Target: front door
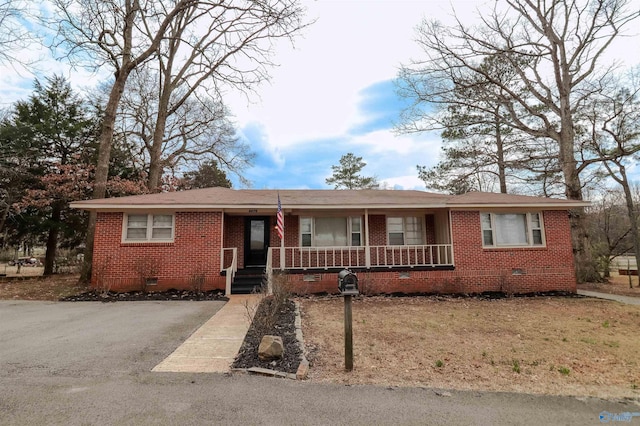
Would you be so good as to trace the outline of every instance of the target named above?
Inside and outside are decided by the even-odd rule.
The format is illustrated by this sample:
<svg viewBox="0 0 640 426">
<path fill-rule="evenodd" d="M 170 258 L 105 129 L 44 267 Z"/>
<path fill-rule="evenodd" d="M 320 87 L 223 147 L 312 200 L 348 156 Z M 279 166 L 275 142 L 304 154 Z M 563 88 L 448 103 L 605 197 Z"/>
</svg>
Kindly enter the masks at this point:
<svg viewBox="0 0 640 426">
<path fill-rule="evenodd" d="M 245 267 L 252 266 L 262 266 L 266 265 L 267 252 L 269 245 L 269 217 L 247 217 L 245 224 Z"/>
</svg>

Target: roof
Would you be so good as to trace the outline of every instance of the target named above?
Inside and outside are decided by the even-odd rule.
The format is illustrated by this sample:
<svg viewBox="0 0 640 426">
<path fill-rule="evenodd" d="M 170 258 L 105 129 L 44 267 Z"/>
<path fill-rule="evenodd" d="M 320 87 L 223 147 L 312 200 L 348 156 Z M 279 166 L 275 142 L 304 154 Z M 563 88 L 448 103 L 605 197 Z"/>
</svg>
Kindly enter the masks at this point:
<svg viewBox="0 0 640 426">
<path fill-rule="evenodd" d="M 588 206 L 588 202 L 518 195 L 491 193 L 473 192 L 461 195 L 450 195 L 411 190 L 278 190 L 234 189 L 216 187 L 203 189 L 80 201 L 71 203 L 71 207 L 87 210 L 117 211 L 148 209 L 195 210 L 213 210 L 238 208 L 251 209 L 274 209 L 279 195 L 283 209 L 329 209 L 362 208 L 382 209 L 395 208 L 467 208 L 490 207 L 530 207 L 560 209 Z"/>
</svg>

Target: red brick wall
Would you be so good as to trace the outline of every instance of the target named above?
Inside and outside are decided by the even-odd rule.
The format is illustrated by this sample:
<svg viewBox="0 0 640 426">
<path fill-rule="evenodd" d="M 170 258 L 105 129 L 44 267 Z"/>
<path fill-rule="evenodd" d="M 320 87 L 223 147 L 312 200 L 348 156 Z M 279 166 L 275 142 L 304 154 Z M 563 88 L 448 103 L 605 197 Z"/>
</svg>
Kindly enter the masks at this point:
<svg viewBox="0 0 640 426">
<path fill-rule="evenodd" d="M 362 292 L 371 294 L 399 292 L 408 293 L 479 293 L 487 291 L 500 291 L 508 293 L 524 293 L 548 291 L 561 291 L 576 292 L 576 285 L 568 215 L 566 211 L 543 211 L 543 220 L 546 239 L 546 247 L 505 249 L 488 249 L 482 247 L 479 211 L 453 211 L 452 220 L 455 270 L 410 270 L 405 272 L 391 271 L 358 272 L 359 281 Z M 321 273 L 314 276 L 315 282 L 305 281 L 305 274 L 290 275 L 290 281 L 298 293 L 337 292 L 337 273 Z M 377 244 L 372 237 L 372 245 Z M 308 279 L 313 274 L 307 274 Z"/>
<path fill-rule="evenodd" d="M 233 216 L 225 215 L 224 220 L 224 248 L 237 248 L 238 264 L 238 268 L 244 268 L 244 239 L 245 217 L 239 216 Z"/>
<path fill-rule="evenodd" d="M 170 288 L 192 288 L 193 277 L 200 276 L 204 277 L 203 290 L 225 289 L 225 277 L 220 276 L 221 228 L 221 213 L 211 212 L 177 212 L 175 216 L 175 238 L 173 243 L 122 243 L 123 213 L 99 213 L 97 218 L 94 251 L 92 285 L 97 288 L 104 287 L 116 291 L 140 290 L 142 286 L 142 275 L 150 275 L 158 279 L 157 285 L 149 286 L 148 291 L 158 291 Z"/>
<path fill-rule="evenodd" d="M 544 211 L 543 216 L 546 247 L 503 249 L 482 248 L 479 211 L 455 211 L 451 214 L 455 270 L 409 270 L 404 272 L 380 270 L 358 273 L 362 291 L 369 293 L 479 293 L 485 291 L 500 291 L 518 293 L 558 290 L 575 292 L 576 288 L 568 215 L 566 211 Z M 158 278 L 158 285 L 148 288 L 155 291 L 170 288 L 191 288 L 192 276 L 200 274 L 205 277 L 205 289 L 225 288 L 225 277 L 220 276 L 220 232 L 222 220 L 221 213 L 203 212 L 199 213 L 175 213 L 175 241 L 171 243 L 122 243 L 122 213 L 100 213 L 98 217 L 94 255 L 93 286 L 99 287 L 104 285 L 119 291 L 141 288 L 141 271 L 146 264 L 153 265 L 153 275 Z M 288 278 L 296 291 L 302 293 L 337 292 L 337 273 L 332 273 L 306 274 L 316 281 L 305 281 L 305 274 L 292 274 Z M 225 236 L 224 247 L 238 247 L 239 268 L 244 265 L 244 217 L 224 215 Z M 369 219 L 370 245 L 386 245 L 386 224 L 384 215 L 370 215 Z M 299 246 L 299 216 L 285 216 L 285 246 Z M 432 216 L 426 215 L 427 239 L 430 243 L 435 233 Z M 280 242 L 274 227 L 270 226 L 270 246 L 279 246 Z M 275 214 L 269 222 L 275 224 Z"/>
</svg>

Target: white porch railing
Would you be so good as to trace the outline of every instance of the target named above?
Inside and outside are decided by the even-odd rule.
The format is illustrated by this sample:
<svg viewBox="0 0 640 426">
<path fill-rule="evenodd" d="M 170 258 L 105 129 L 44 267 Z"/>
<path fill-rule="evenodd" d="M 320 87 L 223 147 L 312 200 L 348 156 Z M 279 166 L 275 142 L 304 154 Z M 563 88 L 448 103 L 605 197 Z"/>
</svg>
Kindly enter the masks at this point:
<svg viewBox="0 0 640 426">
<path fill-rule="evenodd" d="M 223 248 L 222 259 L 223 263 L 223 267 L 226 272 L 225 276 L 226 278 L 226 282 L 225 295 L 227 296 L 231 295 L 231 288 L 235 275 L 237 271 L 237 248 Z M 227 262 L 229 255 L 231 261 Z M 229 265 L 228 267 L 224 268 L 224 265 Z"/>
<path fill-rule="evenodd" d="M 433 245 L 385 246 L 348 247 L 270 247 L 268 252 L 267 269 L 268 274 L 273 269 L 325 269 L 336 268 L 407 267 L 411 268 L 416 267 L 453 266 L 453 248 L 451 244 L 437 244 Z M 284 256 L 280 255 L 284 249 Z"/>
</svg>

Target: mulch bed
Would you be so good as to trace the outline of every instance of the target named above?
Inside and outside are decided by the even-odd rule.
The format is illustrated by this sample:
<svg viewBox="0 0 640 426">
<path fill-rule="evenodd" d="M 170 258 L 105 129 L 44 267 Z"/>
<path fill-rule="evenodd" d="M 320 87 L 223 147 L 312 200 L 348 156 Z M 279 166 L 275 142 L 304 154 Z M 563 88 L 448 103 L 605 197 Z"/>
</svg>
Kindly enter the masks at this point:
<svg viewBox="0 0 640 426">
<path fill-rule="evenodd" d="M 120 293 L 112 292 L 105 293 L 94 290 L 71 296 L 60 298 L 60 301 L 78 302 L 85 301 L 115 302 L 120 301 L 164 301 L 173 300 L 186 301 L 209 301 L 213 300 L 228 301 L 228 298 L 224 296 L 224 292 L 218 290 L 214 290 L 203 292 L 197 292 L 186 290 L 181 290 L 171 289 L 163 292 L 140 292 L 142 291 Z"/>
<path fill-rule="evenodd" d="M 295 328 L 295 305 L 293 301 L 289 300 L 284 304 L 283 308 L 279 311 L 273 328 L 267 329 L 261 325 L 261 317 L 267 312 L 272 299 L 267 297 L 263 299 L 255 313 L 254 318 L 232 367 L 235 368 L 243 368 L 260 367 L 277 371 L 295 374 L 300 363 L 301 351 L 296 337 Z M 284 348 L 284 354 L 281 359 L 272 361 L 264 361 L 259 359 L 258 354 L 258 348 L 262 338 L 265 335 L 274 335 L 282 337 Z"/>
</svg>

